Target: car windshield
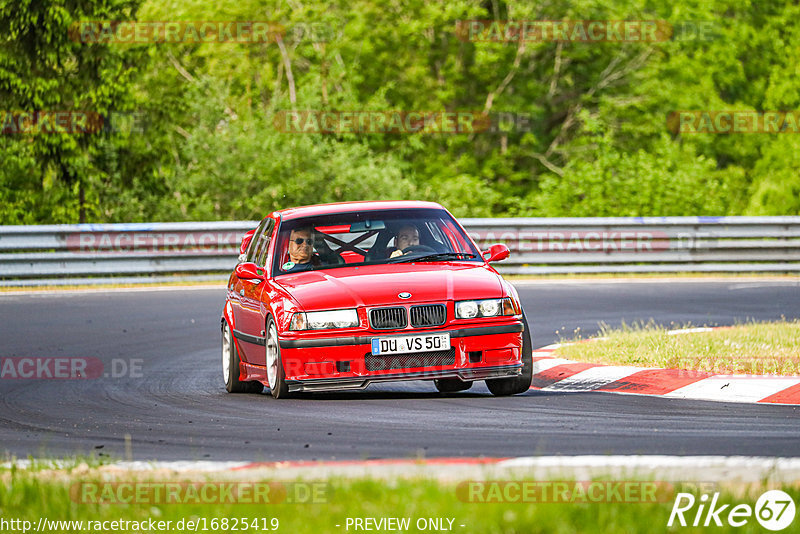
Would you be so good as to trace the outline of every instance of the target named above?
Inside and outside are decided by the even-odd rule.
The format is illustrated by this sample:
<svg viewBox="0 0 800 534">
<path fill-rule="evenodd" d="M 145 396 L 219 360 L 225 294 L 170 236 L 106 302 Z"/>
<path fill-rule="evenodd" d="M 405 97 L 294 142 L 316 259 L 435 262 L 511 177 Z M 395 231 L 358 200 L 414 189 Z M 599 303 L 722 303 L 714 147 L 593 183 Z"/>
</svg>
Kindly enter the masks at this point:
<svg viewBox="0 0 800 534">
<path fill-rule="evenodd" d="M 459 225 L 444 209 L 407 209 L 403 210 L 377 210 L 328 215 L 290 220 L 281 223 L 273 266 L 273 276 L 306 270 L 328 269 L 353 265 L 393 264 L 409 262 L 460 261 L 482 262 L 480 253 Z"/>
</svg>

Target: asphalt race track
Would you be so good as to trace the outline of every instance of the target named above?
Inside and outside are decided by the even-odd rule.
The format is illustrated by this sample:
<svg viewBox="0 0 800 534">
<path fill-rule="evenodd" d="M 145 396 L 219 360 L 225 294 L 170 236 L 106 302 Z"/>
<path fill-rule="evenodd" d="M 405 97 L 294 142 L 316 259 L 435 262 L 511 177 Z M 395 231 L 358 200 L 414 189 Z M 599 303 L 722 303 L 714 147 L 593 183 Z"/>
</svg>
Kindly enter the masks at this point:
<svg viewBox="0 0 800 534">
<path fill-rule="evenodd" d="M 646 454 L 800 456 L 800 408 L 677 400 L 597 393 L 545 393 L 533 391 L 511 398 L 493 398 L 482 383 L 459 395 L 440 397 L 431 383 L 417 382 L 372 386 L 365 391 L 320 395 L 277 401 L 267 394 L 231 395 L 224 391 L 219 360 L 219 315 L 224 296 L 223 288 L 0 295 L 0 357 L 92 357 L 102 359 L 105 369 L 126 376 L 84 380 L 0 379 L 0 450 L 6 456 L 56 456 L 91 454 L 124 458 L 127 434 L 133 459 L 271 461 L 466 456 L 508 457 L 547 454 Z M 522 283 L 518 285 L 531 325 L 535 348 L 559 340 L 558 332 L 595 332 L 600 321 L 613 325 L 652 318 L 662 324 L 726 325 L 741 321 L 800 317 L 800 281 L 762 281 L 744 279 L 721 281 L 660 280 Z"/>
</svg>

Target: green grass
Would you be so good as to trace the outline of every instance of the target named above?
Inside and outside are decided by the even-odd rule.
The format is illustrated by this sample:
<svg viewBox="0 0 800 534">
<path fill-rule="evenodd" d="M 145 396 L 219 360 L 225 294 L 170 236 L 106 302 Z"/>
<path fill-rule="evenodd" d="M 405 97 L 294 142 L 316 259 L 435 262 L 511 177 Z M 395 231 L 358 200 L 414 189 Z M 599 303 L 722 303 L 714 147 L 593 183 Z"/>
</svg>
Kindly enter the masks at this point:
<svg viewBox="0 0 800 534">
<path fill-rule="evenodd" d="M 722 374 L 795 375 L 800 375 L 800 320 L 769 322 L 754 322 L 702 332 L 673 335 L 668 334 L 668 329 L 651 323 L 647 324 L 624 325 L 617 329 L 602 326 L 600 335 L 603 339 L 587 343 L 577 343 L 559 348 L 557 352 L 560 357 L 585 362 L 607 364 L 681 369 L 712 372 Z M 580 337 L 577 331 L 575 337 L 569 341 L 579 341 Z"/>
<path fill-rule="evenodd" d="M 182 519 L 205 520 L 209 531 L 226 531 L 222 528 L 210 529 L 212 518 L 247 518 L 248 522 L 277 519 L 279 524 L 278 532 L 309 533 L 354 532 L 354 528 L 346 529 L 347 518 L 384 517 L 412 518 L 410 532 L 418 532 L 414 525 L 418 518 L 453 518 L 453 532 L 518 533 L 654 533 L 675 531 L 666 526 L 674 500 L 674 490 L 654 502 L 610 503 L 485 503 L 465 502 L 467 493 L 457 491 L 456 483 L 444 483 L 432 480 L 410 480 L 380 481 L 368 479 L 332 479 L 325 482 L 325 501 L 312 504 L 171 504 L 156 503 L 118 504 L 82 503 L 78 492 L 70 493 L 70 487 L 77 482 L 100 482 L 99 475 L 77 477 L 41 476 L 21 470 L 0 475 L 0 518 L 28 520 L 36 525 L 41 516 L 50 520 L 105 521 L 119 520 L 140 521 L 150 518 L 175 524 Z M 720 502 L 753 504 L 762 490 L 752 488 L 745 493 L 721 489 Z M 714 527 L 714 532 L 763 532 L 753 517 L 744 528 Z M 800 503 L 800 490 L 789 486 L 781 488 Z M 679 528 L 683 532 L 705 532 L 707 528 Z M 75 531 L 63 528 L 50 530 L 54 532 Z M 131 528 L 114 532 L 133 532 Z"/>
<path fill-rule="evenodd" d="M 10 456 L 4 459 L 0 459 L 0 477 L 9 474 L 13 474 L 18 472 L 31 473 L 36 473 L 44 471 L 56 470 L 67 473 L 78 472 L 94 469 L 114 462 L 120 460 L 104 456 L 86 455 L 78 455 L 76 456 L 65 456 L 61 458 L 54 458 L 46 457 L 38 458 L 31 456 L 25 459 L 22 459 Z M 43 449 L 42 454 L 47 453 Z"/>
</svg>

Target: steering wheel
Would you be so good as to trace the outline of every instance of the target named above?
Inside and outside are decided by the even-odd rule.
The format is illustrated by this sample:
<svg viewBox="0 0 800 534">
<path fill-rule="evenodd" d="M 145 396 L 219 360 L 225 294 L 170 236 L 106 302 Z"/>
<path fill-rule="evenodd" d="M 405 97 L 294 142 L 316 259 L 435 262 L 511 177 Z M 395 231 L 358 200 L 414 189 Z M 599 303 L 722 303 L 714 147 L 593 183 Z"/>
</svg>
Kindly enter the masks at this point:
<svg viewBox="0 0 800 534">
<path fill-rule="evenodd" d="M 431 247 L 424 245 L 411 245 L 402 250 L 403 255 L 420 252 L 429 253 L 436 253 L 436 250 Z"/>
</svg>

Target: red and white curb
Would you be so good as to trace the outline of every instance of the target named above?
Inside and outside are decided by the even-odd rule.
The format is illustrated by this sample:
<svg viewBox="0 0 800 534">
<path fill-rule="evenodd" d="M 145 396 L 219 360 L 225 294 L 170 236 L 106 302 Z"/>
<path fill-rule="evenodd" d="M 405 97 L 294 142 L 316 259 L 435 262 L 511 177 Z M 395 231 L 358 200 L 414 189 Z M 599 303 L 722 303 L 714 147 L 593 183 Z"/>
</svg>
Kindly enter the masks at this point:
<svg viewBox="0 0 800 534">
<path fill-rule="evenodd" d="M 577 362 L 557 357 L 557 350 L 563 344 L 554 344 L 533 351 L 533 376 L 532 389 L 544 391 L 575 392 L 595 391 L 630 394 L 651 395 L 675 398 L 729 402 L 800 405 L 800 376 L 724 375 L 707 372 L 673 369 L 643 368 L 627 366 L 615 366 Z"/>
</svg>

